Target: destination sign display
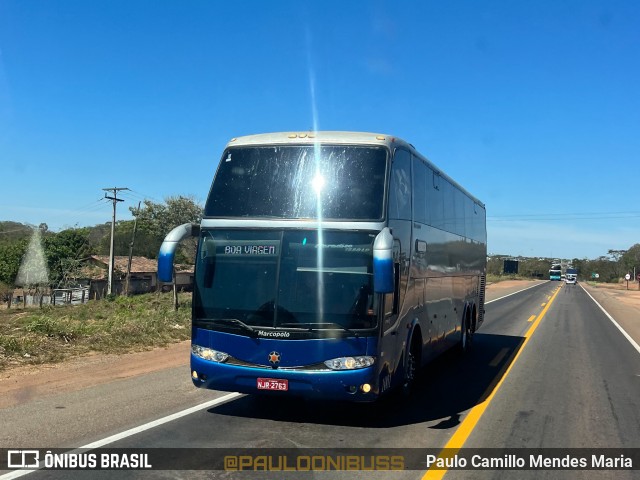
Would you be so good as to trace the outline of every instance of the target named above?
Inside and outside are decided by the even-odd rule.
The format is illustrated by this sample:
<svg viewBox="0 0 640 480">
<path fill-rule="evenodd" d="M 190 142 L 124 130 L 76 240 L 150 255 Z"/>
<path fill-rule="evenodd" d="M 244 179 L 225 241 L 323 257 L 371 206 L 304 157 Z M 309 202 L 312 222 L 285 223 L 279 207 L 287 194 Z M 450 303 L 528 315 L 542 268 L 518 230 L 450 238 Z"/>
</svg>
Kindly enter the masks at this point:
<svg viewBox="0 0 640 480">
<path fill-rule="evenodd" d="M 254 241 L 245 241 L 241 240 L 233 241 L 224 241 L 216 240 L 216 255 L 237 256 L 277 256 L 279 253 L 279 246 L 280 242 L 276 240 Z"/>
</svg>

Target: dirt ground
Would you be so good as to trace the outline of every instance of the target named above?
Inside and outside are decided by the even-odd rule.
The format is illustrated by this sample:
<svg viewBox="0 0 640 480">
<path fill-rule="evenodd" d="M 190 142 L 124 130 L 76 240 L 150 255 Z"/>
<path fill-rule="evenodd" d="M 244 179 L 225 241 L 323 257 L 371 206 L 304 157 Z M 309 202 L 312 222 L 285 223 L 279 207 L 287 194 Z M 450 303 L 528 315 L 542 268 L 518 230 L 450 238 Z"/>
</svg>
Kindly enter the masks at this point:
<svg viewBox="0 0 640 480">
<path fill-rule="evenodd" d="M 634 307 L 640 308 L 640 290 L 637 282 L 632 282 L 630 281 L 628 285 L 628 290 L 626 283 L 620 284 L 599 284 L 589 283 L 589 286 L 597 291 L 602 292 L 603 295 L 608 298 L 614 298 L 624 304 Z"/>
<path fill-rule="evenodd" d="M 25 402 L 32 398 L 68 391 L 75 391 L 87 387 L 119 380 L 169 368 L 184 366 L 186 373 L 188 368 L 190 341 L 184 341 L 167 347 L 144 352 L 140 352 L 118 355 L 96 354 L 70 359 L 58 364 L 25 366 L 16 367 L 0 372 L 0 409 Z M 601 284 L 596 287 L 588 287 L 589 292 L 595 292 L 598 297 L 605 298 L 608 302 L 615 301 L 632 308 L 637 310 L 640 319 L 640 290 L 628 290 Z M 538 282 L 514 280 L 494 283 L 487 286 L 487 301 L 525 288 Z"/>
</svg>

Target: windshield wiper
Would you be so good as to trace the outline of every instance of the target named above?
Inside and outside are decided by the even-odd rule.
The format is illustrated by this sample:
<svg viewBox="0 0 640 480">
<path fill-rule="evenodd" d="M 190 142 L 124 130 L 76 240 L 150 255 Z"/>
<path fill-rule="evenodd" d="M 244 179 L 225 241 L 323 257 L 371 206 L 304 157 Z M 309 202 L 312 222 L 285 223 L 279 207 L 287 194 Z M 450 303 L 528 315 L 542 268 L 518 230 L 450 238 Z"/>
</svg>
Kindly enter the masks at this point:
<svg viewBox="0 0 640 480">
<path fill-rule="evenodd" d="M 281 327 L 296 326 L 300 327 L 303 326 L 307 326 L 309 331 L 316 331 L 321 329 L 314 327 L 321 326 L 330 326 L 337 327 L 350 334 L 358 338 L 358 333 L 338 323 L 332 322 L 320 322 L 318 323 L 310 322 L 308 323 L 285 323 L 280 325 Z"/>
<path fill-rule="evenodd" d="M 238 326 L 247 331 L 251 332 L 252 334 L 256 334 L 256 330 L 250 326 L 238 319 L 232 318 L 214 318 L 212 322 L 220 323 L 228 325 Z"/>
</svg>

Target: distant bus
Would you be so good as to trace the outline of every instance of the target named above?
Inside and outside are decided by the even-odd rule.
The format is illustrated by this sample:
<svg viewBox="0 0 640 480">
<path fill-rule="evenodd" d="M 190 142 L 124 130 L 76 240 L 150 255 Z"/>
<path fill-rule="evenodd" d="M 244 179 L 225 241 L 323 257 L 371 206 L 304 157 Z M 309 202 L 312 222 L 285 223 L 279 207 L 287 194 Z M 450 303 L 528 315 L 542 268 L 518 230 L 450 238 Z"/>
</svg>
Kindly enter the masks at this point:
<svg viewBox="0 0 640 480">
<path fill-rule="evenodd" d="M 550 267 L 552 268 L 549 270 L 549 279 L 553 281 L 558 281 L 562 280 L 562 269 L 561 264 L 554 264 Z"/>
<path fill-rule="evenodd" d="M 190 235 L 199 236 L 195 273 L 192 314 L 191 376 L 196 387 L 264 395 L 297 395 L 314 398 L 371 401 L 395 387 L 410 387 L 419 367 L 451 347 L 468 348 L 472 335 L 483 321 L 486 266 L 486 219 L 485 206 L 407 143 L 389 135 L 347 132 L 267 133 L 232 139 L 223 152 L 205 207 L 201 225 L 181 225 L 168 234 L 160 250 L 158 270 L 161 281 L 171 281 L 174 252 L 179 242 Z"/>
<path fill-rule="evenodd" d="M 568 284 L 575 284 L 577 281 L 577 269 L 573 268 L 567 268 L 565 274 L 565 282 Z"/>
</svg>

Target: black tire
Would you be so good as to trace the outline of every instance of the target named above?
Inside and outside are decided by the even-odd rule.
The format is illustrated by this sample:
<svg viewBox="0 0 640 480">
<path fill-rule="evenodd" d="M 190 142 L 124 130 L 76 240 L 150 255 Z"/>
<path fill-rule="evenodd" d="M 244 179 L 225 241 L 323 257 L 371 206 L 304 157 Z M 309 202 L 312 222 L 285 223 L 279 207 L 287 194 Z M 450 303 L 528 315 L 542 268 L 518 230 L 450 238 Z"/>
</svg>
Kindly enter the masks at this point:
<svg viewBox="0 0 640 480">
<path fill-rule="evenodd" d="M 458 347 L 461 354 L 465 354 L 470 350 L 473 336 L 472 334 L 469 315 L 465 314 L 463 318 L 461 330 L 461 338 Z"/>
<path fill-rule="evenodd" d="M 411 346 L 406 357 L 404 369 L 404 382 L 402 388 L 403 396 L 407 397 L 410 396 L 415 387 L 416 379 L 419 367 L 420 358 L 419 345 L 416 341 L 412 341 Z"/>
</svg>

